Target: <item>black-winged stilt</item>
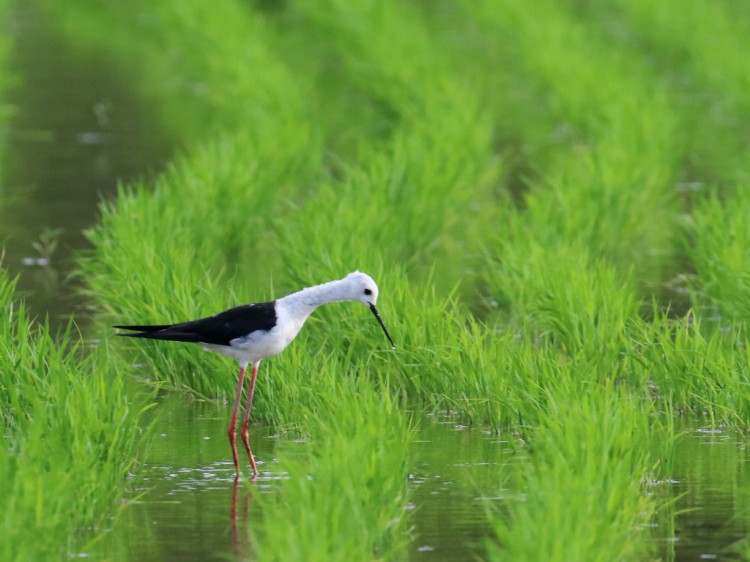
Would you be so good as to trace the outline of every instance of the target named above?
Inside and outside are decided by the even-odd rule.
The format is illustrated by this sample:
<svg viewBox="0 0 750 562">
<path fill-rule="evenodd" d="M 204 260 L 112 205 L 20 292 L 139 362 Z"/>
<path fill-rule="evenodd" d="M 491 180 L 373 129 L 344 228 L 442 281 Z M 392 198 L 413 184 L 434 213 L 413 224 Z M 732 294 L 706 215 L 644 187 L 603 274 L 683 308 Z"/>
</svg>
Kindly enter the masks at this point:
<svg viewBox="0 0 750 562">
<path fill-rule="evenodd" d="M 246 370 L 249 364 L 252 368 L 241 432 L 242 439 L 255 477 L 258 473 L 248 439 L 248 426 L 258 368 L 261 361 L 284 350 L 299 332 L 305 321 L 315 309 L 324 304 L 343 301 L 356 301 L 367 305 L 375 316 L 392 346 L 396 348 L 376 307 L 378 288 L 373 279 L 365 273 L 355 271 L 344 278 L 304 289 L 274 301 L 242 305 L 206 318 L 176 324 L 156 325 L 122 325 L 113 327 L 140 332 L 131 334 L 118 334 L 123 336 L 198 343 L 208 350 L 217 352 L 236 359 L 240 366 L 237 388 L 228 432 L 236 471 L 239 475 L 239 465 L 236 444 L 236 424 Z"/>
</svg>

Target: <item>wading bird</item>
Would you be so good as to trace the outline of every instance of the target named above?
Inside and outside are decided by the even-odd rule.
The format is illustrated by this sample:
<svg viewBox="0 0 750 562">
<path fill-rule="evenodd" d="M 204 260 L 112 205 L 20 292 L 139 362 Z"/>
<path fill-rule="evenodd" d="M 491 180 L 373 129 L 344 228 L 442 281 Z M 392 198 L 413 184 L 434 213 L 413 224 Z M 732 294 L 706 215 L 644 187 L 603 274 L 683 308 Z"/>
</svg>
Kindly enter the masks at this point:
<svg viewBox="0 0 750 562">
<path fill-rule="evenodd" d="M 356 271 L 343 278 L 304 289 L 274 301 L 242 305 L 206 318 L 176 324 L 154 325 L 122 325 L 113 327 L 139 332 L 119 335 L 132 337 L 198 343 L 206 349 L 234 358 L 239 364 L 238 384 L 228 431 L 236 471 L 239 476 L 239 466 L 236 442 L 236 425 L 247 365 L 252 365 L 246 405 L 241 430 L 241 436 L 255 477 L 258 473 L 248 439 L 248 426 L 258 368 L 262 360 L 282 352 L 297 335 L 305 321 L 315 309 L 324 304 L 343 301 L 356 301 L 368 306 L 375 316 L 392 346 L 396 348 L 376 307 L 378 288 L 373 279 L 365 273 Z"/>
</svg>

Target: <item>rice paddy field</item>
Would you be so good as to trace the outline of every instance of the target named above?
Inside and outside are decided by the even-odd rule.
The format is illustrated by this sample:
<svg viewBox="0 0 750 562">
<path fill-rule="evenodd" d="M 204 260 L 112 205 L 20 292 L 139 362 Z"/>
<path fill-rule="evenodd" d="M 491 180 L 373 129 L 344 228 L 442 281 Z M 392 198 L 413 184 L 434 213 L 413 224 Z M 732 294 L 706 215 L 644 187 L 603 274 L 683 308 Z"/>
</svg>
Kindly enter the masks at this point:
<svg viewBox="0 0 750 562">
<path fill-rule="evenodd" d="M 5 560 L 413 560 L 566 561 L 750 559 L 750 479 L 747 433 L 750 428 L 750 46 L 750 5 L 730 0 L 652 1 L 455 0 L 169 1 L 0 0 L 0 132 L 0 223 L 9 253 L 0 272 L 0 413 L 0 559 Z M 127 147 L 114 136 L 80 141 L 144 155 L 110 174 L 120 180 L 65 240 L 73 247 L 66 298 L 78 304 L 74 314 L 31 313 L 36 297 L 12 257 L 33 216 L 23 210 L 84 197 L 74 190 L 37 198 L 10 171 L 39 168 L 34 145 L 21 159 L 17 132 L 30 106 L 22 23 L 32 15 L 78 72 L 95 60 L 90 89 L 106 74 L 116 86 L 94 113 L 99 123 L 118 118 L 120 94 L 132 100 Z M 367 311 L 351 303 L 318 310 L 289 349 L 261 365 L 250 433 L 261 473 L 257 482 L 234 483 L 225 431 L 236 381 L 233 362 L 188 345 L 115 339 L 111 325 L 160 323 L 203 317 L 244 302 L 265 301 L 360 269 L 380 284 L 379 309 L 398 347 L 392 351 Z M 49 230 L 33 246 L 44 259 L 54 254 L 55 233 Z M 471 516 L 449 509 L 453 497 L 471 498 Z M 24 127 L 39 145 L 67 142 Z M 45 215 L 50 229 L 64 210 Z M 698 535 L 709 538 L 698 546 L 684 547 Z M 220 510 L 219 528 L 206 522 Z M 429 498 L 441 492 L 441 511 Z"/>
</svg>

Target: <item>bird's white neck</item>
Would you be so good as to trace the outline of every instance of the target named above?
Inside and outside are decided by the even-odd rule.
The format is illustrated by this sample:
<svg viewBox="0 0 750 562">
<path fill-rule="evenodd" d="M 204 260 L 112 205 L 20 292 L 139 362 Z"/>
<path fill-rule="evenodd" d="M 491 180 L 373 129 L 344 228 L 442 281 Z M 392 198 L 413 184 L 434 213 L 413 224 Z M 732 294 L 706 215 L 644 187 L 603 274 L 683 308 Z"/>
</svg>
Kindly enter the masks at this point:
<svg viewBox="0 0 750 562">
<path fill-rule="evenodd" d="M 345 279 L 341 279 L 306 288 L 277 300 L 277 302 L 290 309 L 307 312 L 308 315 L 321 305 L 340 301 L 351 300 L 349 288 L 349 284 Z"/>
</svg>

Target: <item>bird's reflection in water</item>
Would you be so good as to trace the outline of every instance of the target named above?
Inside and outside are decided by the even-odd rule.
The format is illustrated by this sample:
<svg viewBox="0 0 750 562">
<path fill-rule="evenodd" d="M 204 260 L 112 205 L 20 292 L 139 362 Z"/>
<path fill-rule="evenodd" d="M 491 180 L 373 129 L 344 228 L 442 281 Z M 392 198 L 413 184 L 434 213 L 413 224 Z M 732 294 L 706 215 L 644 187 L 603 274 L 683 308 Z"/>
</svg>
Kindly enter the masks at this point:
<svg viewBox="0 0 750 562">
<path fill-rule="evenodd" d="M 233 545 L 237 560 L 255 560 L 256 558 L 247 523 L 249 519 L 249 508 L 253 498 L 253 493 L 251 489 L 243 484 L 239 475 L 234 478 L 230 513 Z"/>
</svg>

